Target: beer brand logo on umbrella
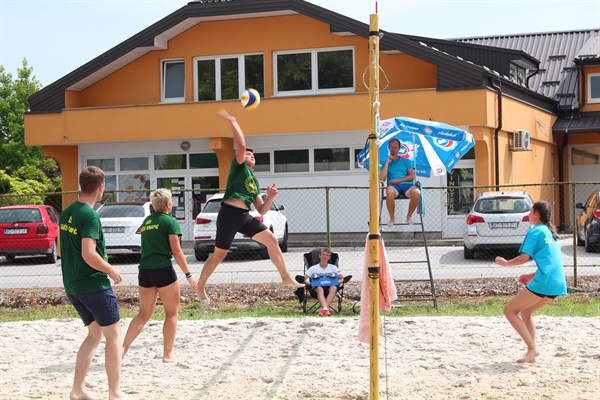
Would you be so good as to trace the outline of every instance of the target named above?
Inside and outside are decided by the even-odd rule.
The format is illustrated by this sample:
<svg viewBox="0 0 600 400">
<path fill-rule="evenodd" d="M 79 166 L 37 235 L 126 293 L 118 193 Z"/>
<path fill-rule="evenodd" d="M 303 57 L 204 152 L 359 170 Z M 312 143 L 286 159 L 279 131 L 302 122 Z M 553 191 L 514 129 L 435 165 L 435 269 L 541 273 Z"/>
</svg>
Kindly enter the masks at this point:
<svg viewBox="0 0 600 400">
<path fill-rule="evenodd" d="M 458 143 L 452 140 L 449 140 L 445 138 L 437 138 L 434 140 L 434 144 L 438 147 L 449 151 L 456 147 Z"/>
</svg>

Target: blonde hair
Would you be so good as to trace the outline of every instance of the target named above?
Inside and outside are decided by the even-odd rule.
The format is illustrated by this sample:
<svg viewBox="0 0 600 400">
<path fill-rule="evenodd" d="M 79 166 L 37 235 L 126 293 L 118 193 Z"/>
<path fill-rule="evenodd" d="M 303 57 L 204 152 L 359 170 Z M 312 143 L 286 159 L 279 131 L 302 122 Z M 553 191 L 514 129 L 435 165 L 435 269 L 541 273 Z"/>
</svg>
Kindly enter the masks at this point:
<svg viewBox="0 0 600 400">
<path fill-rule="evenodd" d="M 158 212 L 164 212 L 169 202 L 172 198 L 170 190 L 166 189 L 156 189 L 150 196 L 150 200 L 155 211 Z"/>
</svg>

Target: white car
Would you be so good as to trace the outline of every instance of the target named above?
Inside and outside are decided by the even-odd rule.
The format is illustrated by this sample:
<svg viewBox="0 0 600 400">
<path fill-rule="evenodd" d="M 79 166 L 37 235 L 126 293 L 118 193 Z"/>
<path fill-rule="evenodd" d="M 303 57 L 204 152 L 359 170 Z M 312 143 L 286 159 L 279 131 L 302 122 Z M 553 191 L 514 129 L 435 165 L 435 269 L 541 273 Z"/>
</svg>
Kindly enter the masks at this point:
<svg viewBox="0 0 600 400">
<path fill-rule="evenodd" d="M 214 251 L 216 232 L 216 221 L 221 205 L 223 194 L 219 193 L 214 195 L 207 201 L 202 210 L 197 216 L 195 220 L 194 233 L 194 244 L 195 256 L 198 261 L 205 260 L 209 254 Z M 264 215 L 260 215 L 252 204 L 249 214 L 258 219 L 270 229 L 274 233 L 278 240 L 282 252 L 287 252 L 288 248 L 288 229 L 287 218 L 280 212 L 286 208 L 281 205 L 277 206 L 273 202 L 270 209 Z M 258 250 L 263 258 L 269 258 L 268 253 L 265 247 L 261 244 L 239 233 L 237 233 L 229 250 Z M 266 198 L 266 194 L 262 194 L 263 198 Z"/>
<path fill-rule="evenodd" d="M 107 203 L 100 206 L 97 211 L 102 225 L 105 239 L 107 254 L 129 254 L 134 253 L 141 254 L 141 240 L 140 229 L 143 221 L 147 216 L 151 214 L 151 202 L 123 202 L 119 203 Z"/>
<path fill-rule="evenodd" d="M 486 192 L 478 196 L 471 210 L 467 216 L 467 229 L 464 239 L 464 259 L 471 259 L 475 258 L 475 251 L 484 250 L 510 249 L 518 250 L 531 226 L 529 220 L 529 211 L 533 204 L 531 197 L 527 192 Z"/>
</svg>

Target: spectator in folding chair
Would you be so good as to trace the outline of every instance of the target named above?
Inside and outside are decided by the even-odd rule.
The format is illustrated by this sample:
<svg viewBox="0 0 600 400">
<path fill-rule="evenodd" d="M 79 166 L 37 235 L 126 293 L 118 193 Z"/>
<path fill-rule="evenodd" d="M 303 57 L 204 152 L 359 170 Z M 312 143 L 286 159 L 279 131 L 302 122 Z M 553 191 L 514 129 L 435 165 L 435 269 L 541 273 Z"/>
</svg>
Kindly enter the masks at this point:
<svg viewBox="0 0 600 400">
<path fill-rule="evenodd" d="M 321 307 L 320 316 L 327 316 L 331 315 L 330 308 L 334 300 L 338 297 L 338 309 L 333 311 L 341 312 L 341 296 L 343 292 L 343 284 L 350 280 L 351 276 L 344 278 L 335 264 L 337 264 L 337 254 L 331 252 L 329 248 L 324 247 L 320 249 L 315 249 L 310 253 L 305 253 L 305 272 L 304 276 L 296 275 L 296 281 L 305 283 L 306 289 L 297 289 L 296 294 L 301 302 L 304 303 L 304 311 L 307 312 L 306 303 L 306 290 L 312 297 L 317 299 Z M 311 260 L 318 251 L 319 262 L 311 266 L 307 270 L 307 259 Z M 331 260 L 333 255 L 335 255 L 335 260 Z"/>
</svg>

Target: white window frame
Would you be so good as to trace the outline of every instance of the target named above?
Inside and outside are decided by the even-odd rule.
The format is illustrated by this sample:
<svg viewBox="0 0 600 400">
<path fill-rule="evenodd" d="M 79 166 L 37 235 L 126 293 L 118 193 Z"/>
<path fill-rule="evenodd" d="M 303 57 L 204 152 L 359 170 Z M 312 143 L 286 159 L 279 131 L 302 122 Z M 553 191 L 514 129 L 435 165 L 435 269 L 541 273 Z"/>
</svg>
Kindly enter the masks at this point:
<svg viewBox="0 0 600 400">
<path fill-rule="evenodd" d="M 344 47 L 318 48 L 313 49 L 299 50 L 278 51 L 273 53 L 273 78 L 274 96 L 284 97 L 285 96 L 295 96 L 338 93 L 351 93 L 355 92 L 356 84 L 356 70 L 355 66 L 356 62 L 356 52 L 354 46 L 348 46 Z M 325 89 L 318 89 L 318 75 L 317 54 L 320 52 L 343 51 L 346 50 L 352 50 L 352 59 L 353 81 L 352 87 L 345 88 Z M 305 53 L 311 53 L 311 67 L 312 87 L 310 90 L 293 91 L 279 91 L 278 86 L 277 55 L 294 54 L 302 54 Z"/>
<path fill-rule="evenodd" d="M 260 55 L 263 56 L 263 68 L 264 70 L 264 53 L 259 52 L 255 53 L 249 53 L 225 55 L 216 56 L 194 57 L 193 61 L 194 79 L 194 102 L 215 101 L 221 101 L 221 59 L 229 59 L 238 58 L 238 78 L 239 98 L 245 89 L 245 65 L 244 61 L 246 56 Z M 215 100 L 198 100 L 198 78 L 197 61 L 215 60 Z M 263 70 L 263 80 L 265 75 Z"/>
<path fill-rule="evenodd" d="M 586 85 L 587 93 L 587 102 L 590 103 L 600 103 L 600 97 L 592 98 L 591 87 L 592 80 L 593 78 L 600 79 L 600 73 L 590 73 L 588 74 L 587 75 L 587 87 Z"/>
<path fill-rule="evenodd" d="M 161 102 L 166 103 L 174 103 L 185 102 L 185 62 L 183 58 L 179 58 L 175 59 L 162 59 L 160 64 L 161 88 Z M 184 67 L 184 71 L 183 92 L 184 93 L 183 97 L 165 98 L 166 80 L 165 72 L 166 74 L 165 64 L 174 64 L 176 63 L 182 63 Z"/>
</svg>

